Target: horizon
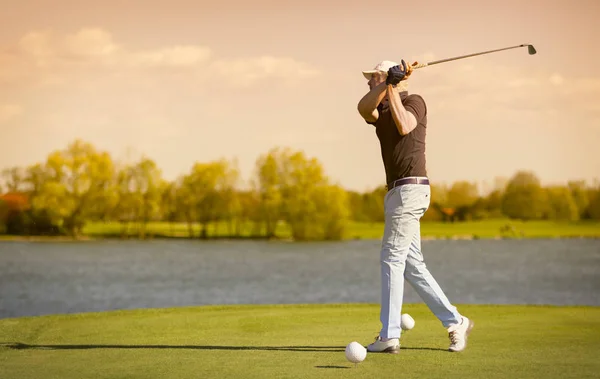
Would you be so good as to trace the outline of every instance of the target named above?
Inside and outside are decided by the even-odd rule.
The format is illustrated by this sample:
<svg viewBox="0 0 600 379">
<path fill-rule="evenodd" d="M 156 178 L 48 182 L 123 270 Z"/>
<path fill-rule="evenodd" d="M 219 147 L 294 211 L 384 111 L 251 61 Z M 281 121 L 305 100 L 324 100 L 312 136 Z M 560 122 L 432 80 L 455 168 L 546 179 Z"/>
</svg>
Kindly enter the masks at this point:
<svg viewBox="0 0 600 379">
<path fill-rule="evenodd" d="M 600 5 L 589 0 L 570 3 L 537 0 L 523 5 L 515 0 L 498 4 L 485 4 L 464 0 L 448 4 L 442 1 L 419 2 L 408 11 L 396 2 L 381 2 L 386 12 L 377 17 L 382 26 L 403 22 L 398 41 L 387 42 L 383 34 L 377 43 L 370 35 L 374 16 L 361 3 L 349 1 L 340 6 L 311 1 L 300 4 L 271 2 L 181 5 L 178 1 L 114 2 L 76 4 L 58 1 L 50 8 L 27 1 L 10 4 L 0 19 L 0 169 L 42 163 L 50 152 L 62 149 L 78 138 L 110 153 L 114 160 L 147 156 L 155 161 L 168 181 L 187 173 L 194 163 L 237 158 L 244 182 L 252 176 L 256 159 L 276 147 L 287 147 L 318 159 L 330 179 L 349 191 L 366 192 L 386 183 L 378 142 L 372 127 L 363 121 L 355 107 L 368 88 L 362 73 L 384 59 L 424 62 L 526 43 L 534 45 L 538 54 L 531 56 L 522 48 L 440 64 L 415 71 L 409 81 L 409 93 L 421 93 L 428 107 L 427 166 L 430 179 L 438 185 L 466 181 L 477 184 L 481 193 L 498 178 L 508 179 L 519 171 L 533 171 L 545 187 L 582 180 L 591 185 L 598 182 L 600 173 L 600 77 L 594 64 L 600 53 L 590 36 L 600 34 L 595 18 L 600 14 Z"/>
</svg>

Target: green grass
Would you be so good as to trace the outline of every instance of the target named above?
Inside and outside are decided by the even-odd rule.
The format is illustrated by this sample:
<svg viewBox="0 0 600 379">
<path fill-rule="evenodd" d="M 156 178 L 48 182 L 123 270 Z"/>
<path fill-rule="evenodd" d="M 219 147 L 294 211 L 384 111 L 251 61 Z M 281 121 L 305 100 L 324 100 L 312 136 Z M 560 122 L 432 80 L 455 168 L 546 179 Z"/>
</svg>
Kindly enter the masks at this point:
<svg viewBox="0 0 600 379">
<path fill-rule="evenodd" d="M 353 340 L 366 345 L 372 341 L 379 329 L 378 306 L 369 304 L 334 305 L 217 306 L 139 310 L 20 318 L 0 320 L 0 379 L 53 378 L 212 378 L 461 378 L 597 378 L 600 371 L 600 307 L 506 306 L 459 306 L 460 310 L 476 322 L 466 350 L 460 353 L 449 353 L 446 331 L 423 304 L 405 304 L 403 311 L 411 314 L 416 320 L 415 328 L 402 335 L 402 349 L 399 355 L 368 353 L 366 360 L 356 366 L 345 360 L 344 347 Z"/>
<path fill-rule="evenodd" d="M 551 238 L 600 238 L 600 221 L 563 222 L 557 221 L 532 221 L 526 222 L 510 220 L 483 220 L 476 221 L 449 223 L 427 221 L 421 222 L 421 231 L 423 238 L 439 238 L 443 239 L 456 238 Z M 384 223 L 370 223 L 350 222 L 345 232 L 344 239 L 382 239 Z M 152 222 L 147 225 L 147 236 L 177 238 L 189 238 L 188 224 L 180 223 Z M 122 225 L 116 222 L 89 222 L 83 230 L 84 235 L 90 238 L 117 238 L 121 236 Z M 230 237 L 232 232 L 226 223 L 213 223 L 208 226 L 208 237 Z M 287 239 L 291 238 L 290 228 L 284 223 L 280 223 L 277 227 L 276 232 L 278 238 Z M 240 238 L 249 238 L 253 236 L 253 224 L 245 223 L 241 229 Z M 137 237 L 139 224 L 131 223 L 128 228 L 127 235 Z M 199 236 L 200 227 L 196 223 L 193 227 L 193 232 L 195 237 Z M 0 236 L 0 240 L 18 239 L 20 237 Z M 509 232 L 501 230 L 507 226 L 512 228 Z M 60 240 L 61 238 L 50 237 L 49 240 Z"/>
<path fill-rule="evenodd" d="M 499 237 L 520 238 L 547 238 L 570 237 L 600 237 L 600 222 L 569 222 L 535 221 L 525 222 L 509 220 L 485 220 L 479 221 L 450 223 L 434 222 L 422 222 L 421 231 L 424 238 L 495 238 Z M 351 222 L 348 226 L 344 239 L 380 239 L 383 234 L 383 223 L 365 223 Z M 154 222 L 147 225 L 147 232 L 158 236 L 189 237 L 187 223 L 176 223 Z M 89 223 L 84 230 L 85 234 L 92 237 L 117 236 L 121 233 L 121 225 L 114 222 L 107 223 Z M 230 234 L 227 224 L 221 223 L 214 223 L 209 226 L 208 230 L 209 236 L 224 236 Z M 281 238 L 289 238 L 291 234 L 287 225 L 280 223 L 277 229 L 277 236 Z M 241 230 L 241 237 L 250 237 L 252 230 L 252 224 L 246 223 Z M 507 225 L 512 226 L 513 232 L 509 234 L 500 230 Z M 135 235 L 138 226 L 132 224 L 129 229 L 130 234 Z M 199 226 L 195 225 L 194 232 L 197 237 L 199 231 Z"/>
<path fill-rule="evenodd" d="M 508 237 L 537 238 L 576 237 L 600 237 L 600 222 L 581 221 L 577 222 L 541 221 L 528 221 L 528 222 L 509 220 L 487 220 L 483 221 L 464 222 L 451 224 L 447 223 L 431 222 L 422 222 L 422 235 L 446 238 L 454 236 L 475 236 L 479 238 L 491 238 L 504 236 Z M 502 233 L 501 229 L 508 225 L 512 227 L 516 233 Z"/>
</svg>

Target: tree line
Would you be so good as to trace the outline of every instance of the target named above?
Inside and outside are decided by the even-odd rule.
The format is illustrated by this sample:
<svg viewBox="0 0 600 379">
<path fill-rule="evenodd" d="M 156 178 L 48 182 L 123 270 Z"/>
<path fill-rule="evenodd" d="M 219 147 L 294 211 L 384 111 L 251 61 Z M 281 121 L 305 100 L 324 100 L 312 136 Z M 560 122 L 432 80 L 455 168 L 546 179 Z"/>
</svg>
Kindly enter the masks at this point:
<svg viewBox="0 0 600 379">
<path fill-rule="evenodd" d="M 274 148 L 257 158 L 252 178 L 243 184 L 236 162 L 224 159 L 194 163 L 188 172 L 172 181 L 165 180 L 160 169 L 152 159 L 144 157 L 133 163 L 115 161 L 110 154 L 85 141 L 75 140 L 63 149 L 50 153 L 45 161 L 26 167 L 13 167 L 2 170 L 3 184 L 0 190 L 0 233 L 23 235 L 81 235 L 87 222 L 119 222 L 124 236 L 132 223 L 140 226 L 137 230 L 139 238 L 146 238 L 146 226 L 151 222 L 185 223 L 190 237 L 207 238 L 210 223 L 226 224 L 230 236 L 239 236 L 243 225 L 253 224 L 253 235 L 275 239 L 278 224 L 284 223 L 288 225 L 295 240 L 341 240 L 349 222 L 384 222 L 383 201 L 386 191 L 385 184 L 365 193 L 347 190 L 331 182 L 318 160 L 288 148 Z M 507 218 L 525 220 L 563 220 L 600 219 L 600 188 L 598 184 L 588 185 L 583 181 L 571 181 L 561 186 L 542 186 L 535 173 L 520 170 L 511 179 L 497 183 L 496 188 L 486 195 L 481 195 L 475 183 L 460 180 L 449 185 L 432 184 L 432 204 L 422 221 L 455 222 L 496 218 Z"/>
</svg>

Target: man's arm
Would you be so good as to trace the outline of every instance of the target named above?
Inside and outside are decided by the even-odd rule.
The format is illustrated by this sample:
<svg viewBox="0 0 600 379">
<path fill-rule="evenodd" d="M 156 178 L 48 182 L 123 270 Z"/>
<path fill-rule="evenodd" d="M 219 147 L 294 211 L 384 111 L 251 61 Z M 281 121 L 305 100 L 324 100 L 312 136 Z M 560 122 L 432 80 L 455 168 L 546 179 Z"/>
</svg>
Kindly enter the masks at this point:
<svg viewBox="0 0 600 379">
<path fill-rule="evenodd" d="M 386 94 L 386 86 L 385 81 L 376 86 L 367 93 L 363 97 L 359 102 L 357 107 L 360 114 L 367 122 L 375 123 L 378 119 L 379 115 L 377 108 L 382 100 Z"/>
<path fill-rule="evenodd" d="M 393 85 L 389 84 L 385 87 L 387 87 L 387 93 L 389 101 L 390 109 L 392 116 L 398 130 L 401 135 L 405 135 L 411 132 L 417 125 L 417 121 L 414 114 L 406 110 L 401 101 L 400 95 Z"/>
</svg>

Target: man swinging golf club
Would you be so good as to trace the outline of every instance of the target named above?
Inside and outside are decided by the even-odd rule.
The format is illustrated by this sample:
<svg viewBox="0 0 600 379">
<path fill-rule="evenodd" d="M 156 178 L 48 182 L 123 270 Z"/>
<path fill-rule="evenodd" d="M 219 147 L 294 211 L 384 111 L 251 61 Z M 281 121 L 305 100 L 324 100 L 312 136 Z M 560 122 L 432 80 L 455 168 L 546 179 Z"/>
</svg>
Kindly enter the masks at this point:
<svg viewBox="0 0 600 379">
<path fill-rule="evenodd" d="M 370 352 L 398 353 L 400 348 L 401 315 L 405 278 L 447 330 L 450 340 L 449 350 L 455 352 L 465 349 L 468 335 L 474 325 L 472 321 L 461 315 L 451 303 L 427 268 L 421 251 L 420 220 L 430 205 L 430 189 L 426 168 L 425 148 L 426 144 L 427 112 L 426 104 L 421 96 L 416 94 L 408 95 L 407 80 L 413 69 L 402 60 L 400 65 L 390 61 L 382 61 L 373 70 L 363 71 L 363 75 L 368 79 L 369 91 L 358 103 L 358 111 L 368 124 L 373 125 L 380 144 L 388 191 L 384 198 L 385 228 L 380 254 L 381 274 L 381 301 L 380 318 L 382 328 L 375 341 L 366 348 Z"/>
</svg>

